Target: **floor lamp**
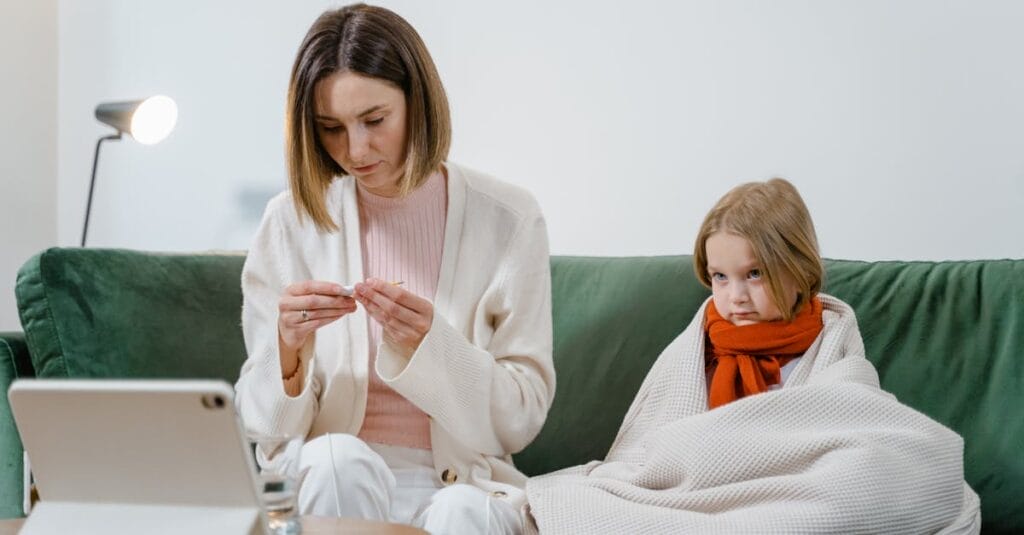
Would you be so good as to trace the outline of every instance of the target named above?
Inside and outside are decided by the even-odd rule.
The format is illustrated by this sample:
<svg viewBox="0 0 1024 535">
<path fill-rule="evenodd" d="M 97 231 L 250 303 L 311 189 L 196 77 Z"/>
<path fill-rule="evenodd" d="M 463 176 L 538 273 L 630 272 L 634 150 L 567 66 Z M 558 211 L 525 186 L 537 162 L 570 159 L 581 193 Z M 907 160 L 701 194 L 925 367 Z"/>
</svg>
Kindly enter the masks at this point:
<svg viewBox="0 0 1024 535">
<path fill-rule="evenodd" d="M 99 155 L 102 142 L 109 140 L 120 140 L 122 135 L 126 133 L 142 144 L 155 144 L 166 138 L 172 131 L 176 123 L 178 111 L 175 102 L 167 96 L 159 95 L 142 100 L 100 103 L 95 110 L 95 116 L 99 121 L 116 129 L 116 133 L 101 137 L 97 142 L 95 150 L 81 242 L 81 246 L 85 247 Z"/>
</svg>

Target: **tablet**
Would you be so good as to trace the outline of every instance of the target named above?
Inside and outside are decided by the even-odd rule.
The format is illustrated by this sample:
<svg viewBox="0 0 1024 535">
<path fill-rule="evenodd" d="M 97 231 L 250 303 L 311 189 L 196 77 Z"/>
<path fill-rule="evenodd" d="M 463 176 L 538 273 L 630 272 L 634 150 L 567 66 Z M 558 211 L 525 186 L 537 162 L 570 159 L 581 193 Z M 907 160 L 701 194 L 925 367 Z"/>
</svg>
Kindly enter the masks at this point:
<svg viewBox="0 0 1024 535">
<path fill-rule="evenodd" d="M 232 387 L 221 381 L 119 380 L 60 380 L 24 379 L 15 381 L 8 394 L 16 425 L 30 460 L 39 498 L 21 533 L 93 532 L 92 527 L 103 533 L 174 533 L 191 532 L 256 533 L 265 531 L 266 517 L 261 511 L 256 491 L 255 470 L 233 402 Z"/>
</svg>

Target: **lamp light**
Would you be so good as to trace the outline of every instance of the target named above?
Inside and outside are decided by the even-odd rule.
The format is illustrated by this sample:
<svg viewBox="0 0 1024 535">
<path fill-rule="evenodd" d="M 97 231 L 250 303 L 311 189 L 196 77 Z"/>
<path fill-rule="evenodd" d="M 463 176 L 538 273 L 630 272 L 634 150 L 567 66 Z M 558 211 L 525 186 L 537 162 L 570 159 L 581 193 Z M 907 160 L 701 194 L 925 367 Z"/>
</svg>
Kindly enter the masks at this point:
<svg viewBox="0 0 1024 535">
<path fill-rule="evenodd" d="M 96 172 L 101 145 L 106 140 L 121 140 L 122 134 L 128 134 L 139 142 L 147 145 L 159 143 L 169 135 L 176 124 L 178 112 L 174 99 L 163 95 L 159 95 L 141 100 L 100 103 L 95 110 L 95 116 L 99 121 L 116 129 L 116 133 L 101 137 L 96 143 L 81 243 L 81 247 L 85 246 L 93 196 Z"/>
</svg>

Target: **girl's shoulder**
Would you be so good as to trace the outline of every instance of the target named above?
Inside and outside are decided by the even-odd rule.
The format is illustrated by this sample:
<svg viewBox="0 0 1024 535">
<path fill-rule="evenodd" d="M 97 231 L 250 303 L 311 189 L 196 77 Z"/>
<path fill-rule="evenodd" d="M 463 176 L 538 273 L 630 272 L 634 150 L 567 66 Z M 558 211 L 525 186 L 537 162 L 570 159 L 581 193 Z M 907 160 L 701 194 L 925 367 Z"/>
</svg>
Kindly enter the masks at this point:
<svg viewBox="0 0 1024 535">
<path fill-rule="evenodd" d="M 851 306 L 839 299 L 826 294 L 818 294 L 823 306 L 823 321 L 822 344 L 826 352 L 832 351 L 839 355 L 852 355 L 865 356 L 865 347 L 854 310 Z"/>
<path fill-rule="evenodd" d="M 856 318 L 855 312 L 850 305 L 836 297 L 823 293 L 818 293 L 817 298 L 822 302 L 823 311 L 843 317 Z"/>
</svg>

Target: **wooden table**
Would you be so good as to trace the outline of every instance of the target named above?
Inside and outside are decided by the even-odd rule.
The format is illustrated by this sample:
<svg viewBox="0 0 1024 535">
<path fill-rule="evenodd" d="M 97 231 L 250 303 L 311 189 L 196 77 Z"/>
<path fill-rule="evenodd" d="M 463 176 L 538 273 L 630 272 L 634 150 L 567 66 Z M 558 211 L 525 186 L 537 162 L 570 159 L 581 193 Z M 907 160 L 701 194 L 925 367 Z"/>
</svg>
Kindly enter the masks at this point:
<svg viewBox="0 0 1024 535">
<path fill-rule="evenodd" d="M 422 535 L 427 532 L 411 526 L 356 519 L 324 517 L 301 516 L 302 532 L 305 535 L 330 534 L 398 535 Z M 17 535 L 25 519 L 13 519 L 11 520 L 0 520 L 0 535 Z"/>
</svg>

